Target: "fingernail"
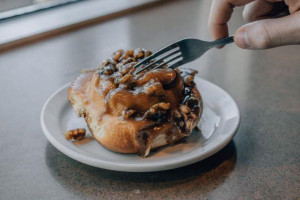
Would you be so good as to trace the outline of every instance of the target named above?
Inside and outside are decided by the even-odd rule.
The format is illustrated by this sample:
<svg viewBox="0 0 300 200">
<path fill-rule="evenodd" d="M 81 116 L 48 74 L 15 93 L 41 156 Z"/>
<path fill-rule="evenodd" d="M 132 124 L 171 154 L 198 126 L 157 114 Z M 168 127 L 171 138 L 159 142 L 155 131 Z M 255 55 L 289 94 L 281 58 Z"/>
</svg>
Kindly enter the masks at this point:
<svg viewBox="0 0 300 200">
<path fill-rule="evenodd" d="M 238 43 L 236 44 L 242 48 L 249 48 L 250 46 L 249 41 L 248 34 L 247 32 L 242 30 L 243 31 L 239 31 L 236 35 L 235 38 L 235 42 Z"/>
</svg>

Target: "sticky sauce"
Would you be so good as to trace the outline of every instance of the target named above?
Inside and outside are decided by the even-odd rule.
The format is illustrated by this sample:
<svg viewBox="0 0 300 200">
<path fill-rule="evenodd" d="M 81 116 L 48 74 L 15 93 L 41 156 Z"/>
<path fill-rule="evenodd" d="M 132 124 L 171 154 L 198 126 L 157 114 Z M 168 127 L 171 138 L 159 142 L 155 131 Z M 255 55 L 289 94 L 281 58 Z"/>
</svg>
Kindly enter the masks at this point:
<svg viewBox="0 0 300 200">
<path fill-rule="evenodd" d="M 202 112 L 201 107 L 202 101 L 199 93 L 194 86 L 193 78 L 197 71 L 187 69 L 175 70 L 166 68 L 146 71 L 146 70 L 136 75 L 134 65 L 146 56 L 151 55 L 151 52 L 141 49 L 125 51 L 121 50 L 114 53 L 111 58 L 106 60 L 95 70 L 84 73 L 73 83 L 72 87 L 85 98 L 85 106 L 89 106 L 101 120 L 104 115 L 109 115 L 118 116 L 138 126 L 140 131 L 136 134 L 136 138 L 141 147 L 141 155 L 145 154 L 147 149 L 157 135 L 163 130 L 167 131 L 167 139 L 168 143 L 172 143 L 172 138 L 182 134 L 186 136 L 191 133 L 194 123 L 197 123 Z M 182 111 L 181 106 L 188 106 L 188 108 Z M 167 108 L 159 105 L 168 105 Z"/>
</svg>

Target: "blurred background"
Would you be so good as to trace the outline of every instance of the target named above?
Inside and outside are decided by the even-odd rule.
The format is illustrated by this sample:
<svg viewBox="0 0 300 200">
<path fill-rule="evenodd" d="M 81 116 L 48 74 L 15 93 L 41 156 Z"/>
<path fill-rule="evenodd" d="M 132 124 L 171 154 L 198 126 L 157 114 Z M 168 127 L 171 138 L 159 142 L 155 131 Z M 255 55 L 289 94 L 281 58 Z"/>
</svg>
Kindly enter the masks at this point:
<svg viewBox="0 0 300 200">
<path fill-rule="evenodd" d="M 79 0 L 0 0 L 0 4 L 1 4 L 0 8 L 0 12 L 7 11 L 14 9 L 21 8 L 28 6 L 34 6 L 38 5 L 39 6 L 44 3 L 49 3 L 49 2 L 53 3 L 52 6 L 55 4 L 63 4 L 68 2 L 81 1 Z"/>
<path fill-rule="evenodd" d="M 56 1 L 54 0 L 20 0 L 16 1 L 8 0 L 1 0 L 1 5 L 0 10 L 1 12 L 13 9 L 20 8 L 25 6 L 32 5 L 44 2 L 51 1 Z"/>
</svg>

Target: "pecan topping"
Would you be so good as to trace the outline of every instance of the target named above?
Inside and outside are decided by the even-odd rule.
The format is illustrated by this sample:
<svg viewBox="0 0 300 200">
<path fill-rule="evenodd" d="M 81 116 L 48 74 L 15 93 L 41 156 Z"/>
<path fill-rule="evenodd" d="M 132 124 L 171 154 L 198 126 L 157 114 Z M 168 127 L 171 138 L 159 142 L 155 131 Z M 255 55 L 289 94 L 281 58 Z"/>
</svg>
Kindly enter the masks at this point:
<svg viewBox="0 0 300 200">
<path fill-rule="evenodd" d="M 132 75 L 131 74 L 127 74 L 123 77 L 122 78 L 120 81 L 121 84 L 123 84 L 129 81 L 132 77 Z"/>
<path fill-rule="evenodd" d="M 145 83 L 143 90 L 146 94 L 151 95 L 155 95 L 160 96 L 158 95 L 163 95 L 164 93 L 163 85 L 159 82 L 154 82 L 154 79 L 151 79 L 146 85 Z"/>
<path fill-rule="evenodd" d="M 123 111 L 117 111 L 119 115 L 126 119 L 130 119 L 134 118 L 137 120 L 144 119 L 151 120 L 158 124 L 169 121 L 175 125 L 181 132 L 190 133 L 190 131 L 197 119 L 197 113 L 199 113 L 199 102 L 192 89 L 195 83 L 193 82 L 195 74 L 198 72 L 194 70 L 178 68 L 174 70 L 170 69 L 157 69 L 152 71 L 146 70 L 139 74 L 135 74 L 136 69 L 134 67 L 139 61 L 152 54 L 151 52 L 140 48 L 135 50 L 119 50 L 113 53 L 110 59 L 104 60 L 98 69 L 102 80 L 99 86 L 102 90 L 104 95 L 110 94 L 109 98 L 113 103 L 109 104 L 106 100 L 107 105 L 112 106 L 107 110 L 114 109 L 115 103 L 120 104 L 126 103 L 123 108 Z M 171 101 L 172 95 L 178 97 L 178 103 L 171 108 L 171 103 L 176 102 L 172 100 Z M 174 94 L 169 90 L 176 86 L 182 90 L 184 90 Z M 161 102 L 153 105 L 152 100 L 156 102 Z M 176 78 L 179 74 L 182 78 Z M 176 83 L 180 80 L 180 86 Z M 115 90 L 115 92 L 110 92 L 111 90 Z M 128 95 L 132 94 L 133 98 Z M 147 101 L 146 105 L 142 104 Z M 135 108 L 133 110 L 129 108 Z M 154 60 L 149 61 L 153 62 Z"/>
<path fill-rule="evenodd" d="M 122 64 L 125 65 L 129 63 L 135 62 L 133 60 L 133 58 L 129 57 L 129 58 L 122 60 Z"/>
<path fill-rule="evenodd" d="M 189 107 L 185 105 L 181 105 L 180 107 L 180 111 L 186 114 L 190 113 L 190 111 Z"/>
<path fill-rule="evenodd" d="M 170 103 L 166 103 L 162 102 L 154 105 L 146 112 L 145 111 L 144 117 L 150 119 L 154 121 L 161 122 L 165 121 L 167 117 L 168 111 L 168 110 L 170 107 Z"/>
<path fill-rule="evenodd" d="M 146 57 L 151 55 L 152 54 L 151 52 L 144 49 L 139 48 L 135 50 L 134 53 L 133 58 L 134 56 L 135 61 L 141 60 L 142 59 Z"/>
<path fill-rule="evenodd" d="M 115 62 L 120 62 L 122 59 L 121 58 L 124 53 L 125 52 L 121 49 L 113 53 L 112 57 Z"/>
<path fill-rule="evenodd" d="M 161 109 L 166 110 L 170 108 L 170 103 L 161 102 L 161 103 L 156 104 L 151 107 L 154 109 Z"/>
<path fill-rule="evenodd" d="M 193 110 L 198 107 L 199 107 L 199 102 L 197 98 L 193 96 L 188 96 L 190 97 L 186 99 L 184 103 L 186 105 L 191 109 Z"/>
<path fill-rule="evenodd" d="M 134 67 L 135 63 L 130 63 L 125 65 L 120 69 L 120 73 L 123 75 L 127 74 L 130 70 Z"/>
<path fill-rule="evenodd" d="M 141 59 L 144 58 L 145 52 L 143 51 L 135 51 L 134 53 L 134 57 L 139 58 L 137 59 Z"/>
<path fill-rule="evenodd" d="M 194 120 L 198 117 L 193 113 L 191 113 L 190 115 L 193 120 Z"/>
<path fill-rule="evenodd" d="M 188 120 L 187 122 L 186 120 L 185 126 L 186 124 L 186 129 L 189 133 L 191 130 L 192 126 L 192 122 Z"/>
<path fill-rule="evenodd" d="M 101 68 L 102 68 L 110 64 L 112 65 L 116 65 L 116 62 L 114 60 L 110 59 L 107 59 L 103 61 L 100 67 Z"/>
<path fill-rule="evenodd" d="M 185 85 L 190 87 L 193 86 L 193 81 L 195 74 L 199 73 L 198 72 L 194 70 L 190 69 L 181 69 L 179 70 L 178 68 L 175 70 L 179 71 L 184 80 L 184 83 Z"/>
<path fill-rule="evenodd" d="M 184 84 L 188 86 L 192 86 L 192 81 L 193 83 L 194 76 L 190 75 L 185 77 L 184 78 Z"/>
<path fill-rule="evenodd" d="M 182 113 L 184 120 L 187 121 L 188 119 L 188 115 L 184 113 Z"/>
<path fill-rule="evenodd" d="M 81 129 L 76 129 L 67 131 L 65 134 L 65 138 L 68 140 L 77 140 L 75 141 L 81 140 L 85 137 L 86 131 L 84 128 L 79 128 Z"/>
<path fill-rule="evenodd" d="M 136 111 L 134 110 L 123 110 L 122 113 L 123 118 L 126 119 L 132 118 L 136 113 Z"/>
<path fill-rule="evenodd" d="M 178 119 L 180 119 L 182 117 L 181 113 L 177 110 L 175 110 L 174 113 L 175 113 L 175 117 Z"/>
<path fill-rule="evenodd" d="M 130 57 L 133 57 L 134 55 L 134 50 L 127 50 L 125 54 L 124 59 L 126 59 Z"/>
</svg>

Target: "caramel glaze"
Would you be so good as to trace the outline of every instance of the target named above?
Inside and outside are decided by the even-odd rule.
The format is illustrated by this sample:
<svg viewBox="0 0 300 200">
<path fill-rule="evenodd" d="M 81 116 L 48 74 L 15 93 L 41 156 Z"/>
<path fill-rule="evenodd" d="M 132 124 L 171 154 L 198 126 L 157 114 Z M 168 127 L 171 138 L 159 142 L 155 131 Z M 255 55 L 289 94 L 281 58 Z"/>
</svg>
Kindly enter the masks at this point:
<svg viewBox="0 0 300 200">
<path fill-rule="evenodd" d="M 156 136 L 163 132 L 167 134 L 167 140 L 170 144 L 176 137 L 180 138 L 184 136 L 188 136 L 192 131 L 192 127 L 198 122 L 202 112 L 202 101 L 199 92 L 198 92 L 192 79 L 196 73 L 194 70 L 175 70 L 166 68 L 149 71 L 144 71 L 136 75 L 134 74 L 135 70 L 133 66 L 142 59 L 152 53 L 141 48 L 134 51 L 127 51 L 119 50 L 113 54 L 111 58 L 104 61 L 96 70 L 90 71 L 81 75 L 81 80 L 71 86 L 83 95 L 85 100 L 84 105 L 94 109 L 99 119 L 99 124 L 105 115 L 119 116 L 123 119 L 135 124 L 138 131 L 136 135 L 136 139 L 140 146 L 140 153 L 143 157 L 148 149 L 150 150 L 152 142 Z"/>
<path fill-rule="evenodd" d="M 170 103 L 173 108 L 178 105 L 181 100 L 182 96 L 181 92 L 179 92 L 183 90 L 183 83 L 176 77 L 177 75 L 175 71 L 170 69 L 164 69 L 162 70 L 156 70 L 139 78 L 135 80 L 134 78 L 130 84 L 135 84 L 135 86 L 129 89 L 120 87 L 111 89 L 106 96 L 107 109 L 107 113 L 111 113 L 118 116 L 122 116 L 122 111 L 128 109 L 137 111 L 138 117 L 145 112 L 150 109 L 150 107 L 158 103 L 163 102 Z M 159 82 L 166 87 L 171 84 L 175 86 L 169 89 L 163 89 L 165 94 L 159 94 L 157 95 L 153 94 L 149 95 L 143 90 L 145 90 L 143 86 L 152 80 L 154 83 Z M 107 90 L 106 88 L 102 90 Z"/>
</svg>

